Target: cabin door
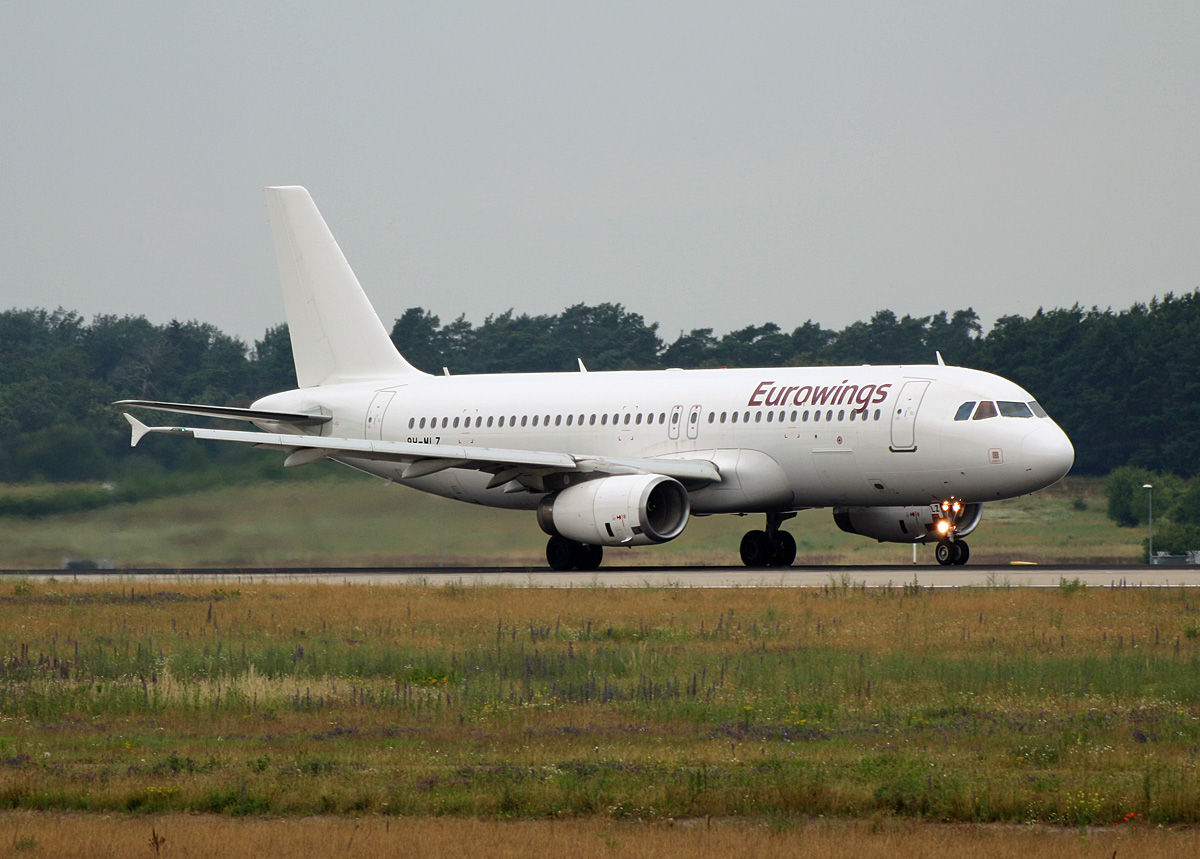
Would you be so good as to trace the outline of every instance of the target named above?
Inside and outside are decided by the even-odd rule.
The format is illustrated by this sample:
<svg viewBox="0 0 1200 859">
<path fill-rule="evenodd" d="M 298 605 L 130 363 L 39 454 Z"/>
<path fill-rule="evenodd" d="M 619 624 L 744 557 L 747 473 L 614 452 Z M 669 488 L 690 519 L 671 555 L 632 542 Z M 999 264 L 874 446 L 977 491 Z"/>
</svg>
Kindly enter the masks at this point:
<svg viewBox="0 0 1200 859">
<path fill-rule="evenodd" d="M 380 391 L 373 398 L 367 412 L 364 430 L 364 439 L 382 440 L 383 421 L 388 406 L 395 395 L 395 391 Z"/>
<path fill-rule="evenodd" d="M 907 452 L 916 451 L 915 424 L 919 407 L 930 382 L 926 380 L 906 382 L 900 392 L 892 413 L 891 428 L 891 450 L 895 452 Z"/>
</svg>

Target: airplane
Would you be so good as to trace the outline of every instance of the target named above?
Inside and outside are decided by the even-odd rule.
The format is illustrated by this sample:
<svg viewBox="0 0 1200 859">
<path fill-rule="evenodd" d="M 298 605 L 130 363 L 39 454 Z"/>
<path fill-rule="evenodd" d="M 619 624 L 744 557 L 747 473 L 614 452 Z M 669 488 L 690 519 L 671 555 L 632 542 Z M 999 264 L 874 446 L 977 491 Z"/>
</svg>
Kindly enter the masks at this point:
<svg viewBox="0 0 1200 859">
<path fill-rule="evenodd" d="M 553 570 L 594 570 L 602 563 L 604 548 L 661 544 L 680 537 L 691 516 L 764 514 L 766 527 L 746 532 L 739 554 L 746 567 L 789 566 L 796 560 L 796 540 L 781 526 L 801 509 L 830 508 L 839 529 L 883 542 L 932 544 L 939 565 L 964 565 L 970 556 L 966 538 L 980 523 L 984 503 L 1036 492 L 1062 479 L 1073 465 L 1074 451 L 1068 437 L 1029 393 L 1001 376 L 944 364 L 912 365 L 588 372 L 581 359 L 577 373 L 431 375 L 411 366 L 394 345 L 306 188 L 289 186 L 267 188 L 268 207 L 296 370 L 297 388 L 261 397 L 248 408 L 126 399 L 116 405 L 249 422 L 257 431 L 147 425 L 126 412 L 134 447 L 148 433 L 174 434 L 282 451 L 288 467 L 329 459 L 386 480 L 440 496 L 492 507 L 533 511 L 548 540 L 545 557 Z"/>
</svg>

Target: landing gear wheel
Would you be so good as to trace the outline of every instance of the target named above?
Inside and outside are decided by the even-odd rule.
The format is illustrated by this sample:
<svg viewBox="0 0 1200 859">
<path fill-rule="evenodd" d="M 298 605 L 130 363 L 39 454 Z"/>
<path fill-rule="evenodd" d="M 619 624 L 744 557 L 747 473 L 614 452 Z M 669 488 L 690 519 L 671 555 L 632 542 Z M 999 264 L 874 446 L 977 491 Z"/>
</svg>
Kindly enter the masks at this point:
<svg viewBox="0 0 1200 859">
<path fill-rule="evenodd" d="M 771 566 L 788 567 L 794 562 L 797 552 L 797 546 L 794 537 L 788 532 L 780 530 L 775 534 L 775 550 L 769 562 Z"/>
<path fill-rule="evenodd" d="M 970 551 L 968 544 L 965 541 L 959 540 L 953 544 L 954 548 L 954 553 L 952 561 L 953 565 L 965 565 L 969 559 Z"/>
<path fill-rule="evenodd" d="M 547 543 L 546 554 L 547 561 L 553 570 L 565 572 L 574 569 L 580 561 L 583 545 L 559 536 L 552 536 Z"/>
<path fill-rule="evenodd" d="M 775 553 L 775 548 L 765 531 L 753 530 L 745 533 L 740 546 L 740 555 L 745 567 L 763 567 L 769 564 Z"/>
<path fill-rule="evenodd" d="M 955 544 L 947 540 L 943 540 L 938 542 L 935 549 L 935 558 L 940 565 L 946 566 L 954 564 L 956 555 Z"/>
<path fill-rule="evenodd" d="M 603 547 L 599 545 L 580 544 L 575 566 L 578 570 L 585 571 L 591 571 L 597 569 L 601 564 L 603 557 Z"/>
</svg>

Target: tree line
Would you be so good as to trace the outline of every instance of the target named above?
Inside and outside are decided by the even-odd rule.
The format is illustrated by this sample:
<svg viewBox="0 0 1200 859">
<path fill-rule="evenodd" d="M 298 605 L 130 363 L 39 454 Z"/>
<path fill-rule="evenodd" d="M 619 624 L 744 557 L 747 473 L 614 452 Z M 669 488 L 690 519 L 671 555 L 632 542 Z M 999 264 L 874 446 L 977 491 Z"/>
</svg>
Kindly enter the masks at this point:
<svg viewBox="0 0 1200 859">
<path fill-rule="evenodd" d="M 657 326 L 619 304 L 573 305 L 556 314 L 497 313 L 476 326 L 463 316 L 446 323 L 422 307 L 410 308 L 395 320 L 390 336 L 411 363 L 428 372 L 476 373 L 574 371 L 580 358 L 589 370 L 932 363 L 939 351 L 946 362 L 995 372 L 1029 389 L 1072 438 L 1077 451 L 1075 473 L 1102 475 L 1124 466 L 1193 477 L 1200 468 L 1200 291 L 1139 303 L 1125 310 L 1074 307 L 1000 318 L 987 333 L 972 308 L 916 317 L 883 310 L 837 331 L 809 320 L 789 331 L 772 321 L 717 335 L 712 328 L 692 329 L 667 342 Z M 111 401 L 138 398 L 245 405 L 263 394 L 295 387 L 287 325 L 272 326 L 252 345 L 197 321 L 153 324 L 143 317 L 100 315 L 88 322 L 72 311 L 34 308 L 0 312 L 0 481 L 102 479 L 131 467 L 127 428 Z M 165 469 L 200 468 L 215 458 L 240 456 L 231 446 L 151 444 L 138 456 Z"/>
</svg>

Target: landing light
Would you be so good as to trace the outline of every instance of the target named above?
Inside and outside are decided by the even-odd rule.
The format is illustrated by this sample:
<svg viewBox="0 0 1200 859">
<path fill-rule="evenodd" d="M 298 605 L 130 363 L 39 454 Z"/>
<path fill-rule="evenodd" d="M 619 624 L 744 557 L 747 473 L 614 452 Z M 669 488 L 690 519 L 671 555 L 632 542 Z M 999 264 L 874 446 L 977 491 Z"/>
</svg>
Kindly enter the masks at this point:
<svg viewBox="0 0 1200 859">
<path fill-rule="evenodd" d="M 948 532 L 950 528 L 950 524 L 948 520 L 942 519 L 938 521 L 936 528 L 940 534 L 944 535 Z"/>
</svg>

